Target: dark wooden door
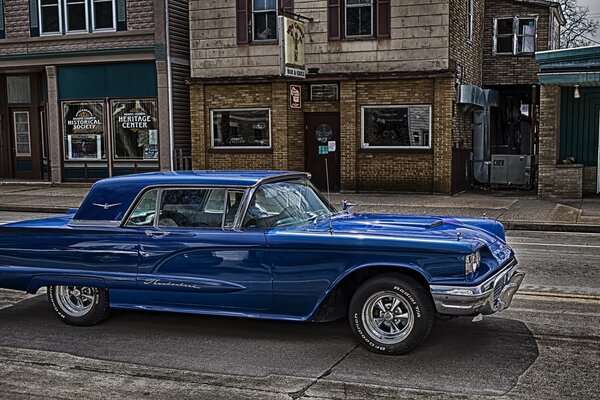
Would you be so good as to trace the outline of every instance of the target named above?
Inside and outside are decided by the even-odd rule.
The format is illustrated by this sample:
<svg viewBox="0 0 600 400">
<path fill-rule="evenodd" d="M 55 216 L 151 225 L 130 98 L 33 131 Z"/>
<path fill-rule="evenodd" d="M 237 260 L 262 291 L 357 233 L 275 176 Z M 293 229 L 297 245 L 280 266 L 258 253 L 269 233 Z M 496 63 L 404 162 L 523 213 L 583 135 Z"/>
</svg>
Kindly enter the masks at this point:
<svg viewBox="0 0 600 400">
<path fill-rule="evenodd" d="M 327 177 L 326 170 L 329 174 L 329 180 L 330 190 L 335 191 L 340 190 L 340 118 L 339 113 L 305 113 L 305 129 L 306 163 L 305 168 L 312 176 L 311 180 L 316 187 L 322 190 L 327 190 Z"/>
</svg>

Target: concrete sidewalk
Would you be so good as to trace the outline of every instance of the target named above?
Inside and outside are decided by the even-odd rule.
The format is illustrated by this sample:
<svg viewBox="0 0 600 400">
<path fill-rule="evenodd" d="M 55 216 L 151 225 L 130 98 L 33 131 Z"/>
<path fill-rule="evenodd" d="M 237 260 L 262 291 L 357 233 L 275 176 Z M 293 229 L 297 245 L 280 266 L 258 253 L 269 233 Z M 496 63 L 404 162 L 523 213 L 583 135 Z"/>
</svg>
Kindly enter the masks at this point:
<svg viewBox="0 0 600 400">
<path fill-rule="evenodd" d="M 544 199 L 516 192 L 488 192 L 484 193 L 464 193 L 452 196 L 438 195 L 403 194 L 360 194 L 352 193 L 342 194 L 336 193 L 331 195 L 331 201 L 338 205 L 344 198 L 357 204 L 356 212 L 461 216 L 486 217 L 499 219 L 509 229 L 591 232 L 600 232 L 600 197 L 592 197 L 579 200 Z M 0 184 L 0 211 L 64 213 L 67 209 L 78 207 L 89 190 L 89 186 L 58 185 Z"/>
</svg>

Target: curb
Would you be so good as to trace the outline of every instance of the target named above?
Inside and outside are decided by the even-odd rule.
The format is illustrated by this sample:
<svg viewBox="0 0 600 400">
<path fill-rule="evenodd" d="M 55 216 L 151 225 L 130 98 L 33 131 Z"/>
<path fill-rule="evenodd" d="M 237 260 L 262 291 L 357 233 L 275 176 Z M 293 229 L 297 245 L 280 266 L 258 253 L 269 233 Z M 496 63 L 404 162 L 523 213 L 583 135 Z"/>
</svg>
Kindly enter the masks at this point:
<svg viewBox="0 0 600 400">
<path fill-rule="evenodd" d="M 541 222 L 508 221 L 500 221 L 504 226 L 506 230 L 544 231 L 563 232 L 592 233 L 600 233 L 600 225 L 586 224 L 559 223 Z"/>
</svg>

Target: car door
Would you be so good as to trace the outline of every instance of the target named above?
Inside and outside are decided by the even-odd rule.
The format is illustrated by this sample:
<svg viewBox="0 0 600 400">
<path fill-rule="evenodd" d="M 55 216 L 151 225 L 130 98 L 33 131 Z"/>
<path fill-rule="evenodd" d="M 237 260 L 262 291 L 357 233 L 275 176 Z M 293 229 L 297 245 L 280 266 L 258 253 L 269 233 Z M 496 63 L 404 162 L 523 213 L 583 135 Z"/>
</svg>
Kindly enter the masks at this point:
<svg viewBox="0 0 600 400">
<path fill-rule="evenodd" d="M 241 232 L 230 229 L 244 192 L 240 190 L 221 188 L 190 188 L 152 189 L 144 195 L 127 223 L 130 228 L 143 230 L 140 246 L 140 258 L 137 277 L 137 288 L 142 290 L 147 301 L 166 305 L 228 311 L 259 310 L 271 310 L 272 296 L 272 281 L 265 236 L 259 232 Z M 145 209 L 158 210 L 156 214 Z"/>
</svg>

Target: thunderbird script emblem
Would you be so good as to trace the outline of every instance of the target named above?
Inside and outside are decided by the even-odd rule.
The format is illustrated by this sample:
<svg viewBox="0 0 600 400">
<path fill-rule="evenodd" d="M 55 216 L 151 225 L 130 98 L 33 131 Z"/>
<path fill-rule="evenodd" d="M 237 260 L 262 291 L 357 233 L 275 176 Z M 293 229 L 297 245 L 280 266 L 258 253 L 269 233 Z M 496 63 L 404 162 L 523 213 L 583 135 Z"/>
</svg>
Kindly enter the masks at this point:
<svg viewBox="0 0 600 400">
<path fill-rule="evenodd" d="M 108 210 L 110 208 L 121 205 L 122 203 L 109 204 L 107 203 L 103 204 L 93 203 L 94 206 L 100 207 L 104 209 L 104 210 Z"/>
</svg>

